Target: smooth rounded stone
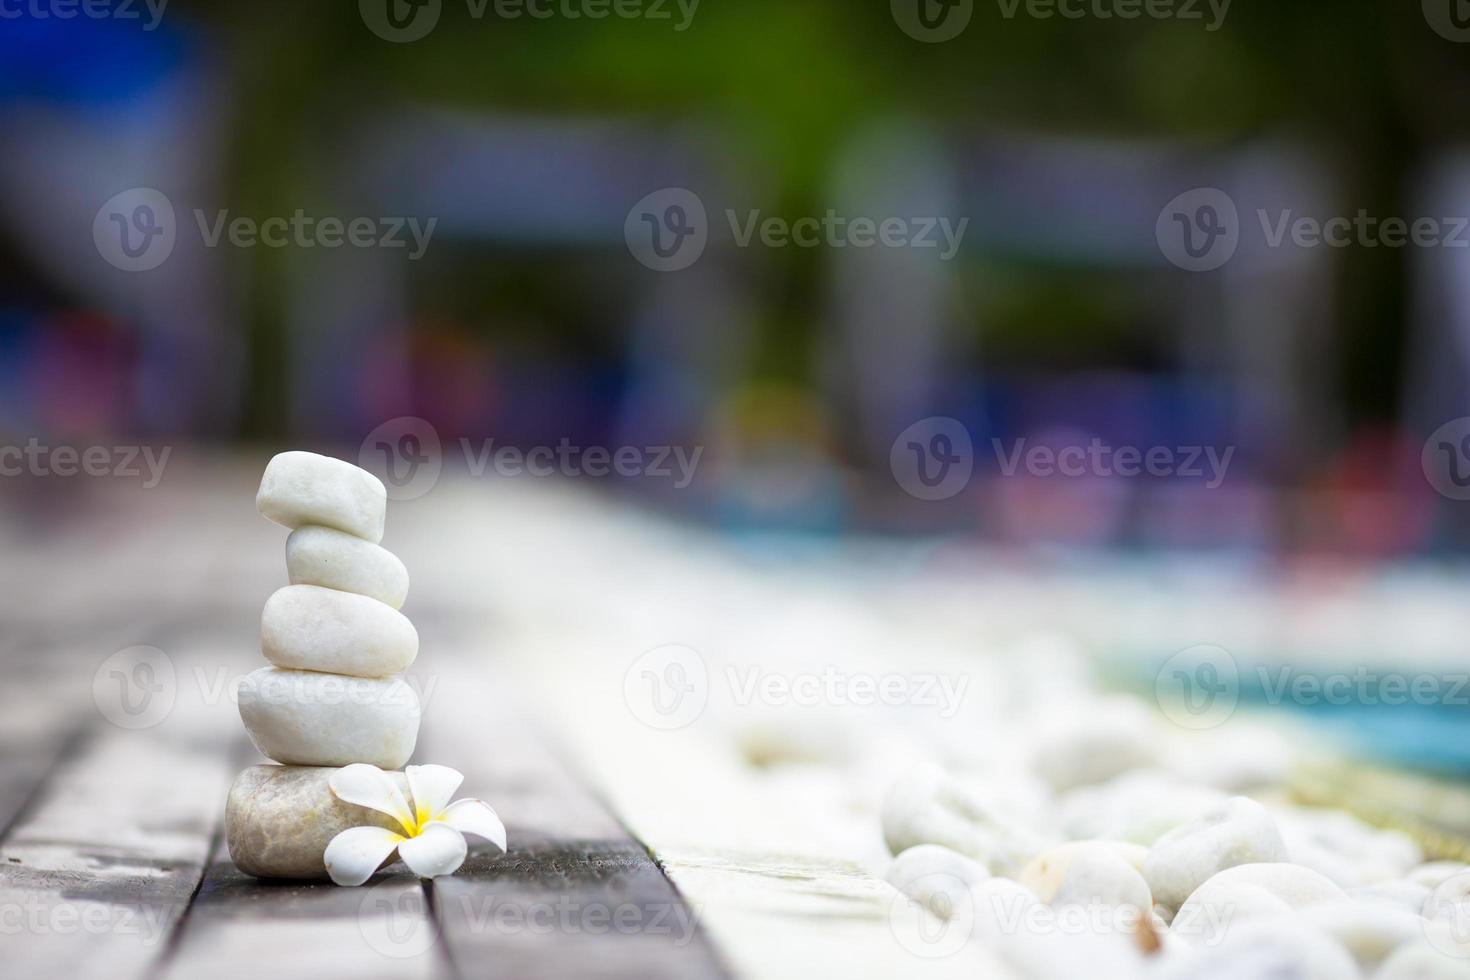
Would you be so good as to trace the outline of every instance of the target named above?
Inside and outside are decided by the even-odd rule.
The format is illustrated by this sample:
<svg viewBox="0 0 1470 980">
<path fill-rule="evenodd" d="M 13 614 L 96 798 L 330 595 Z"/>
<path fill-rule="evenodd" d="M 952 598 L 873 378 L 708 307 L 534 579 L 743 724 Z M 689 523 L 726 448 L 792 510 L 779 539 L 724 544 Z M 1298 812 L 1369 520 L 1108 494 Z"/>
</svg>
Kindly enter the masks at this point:
<svg viewBox="0 0 1470 980">
<path fill-rule="evenodd" d="M 1059 845 L 1034 858 L 1020 874 L 1019 883 L 1031 890 L 1042 901 L 1054 906 L 1066 905 L 1105 906 L 1130 905 L 1151 912 L 1152 904 L 1149 888 L 1138 870 L 1148 851 L 1143 847 L 1119 842 L 1081 841 Z"/>
<path fill-rule="evenodd" d="M 225 819 L 226 840 L 230 856 L 242 872 L 259 877 L 282 878 L 327 878 L 323 852 L 336 834 L 354 827 L 369 825 L 402 831 L 394 818 L 367 808 L 342 802 L 333 795 L 327 782 L 337 768 L 258 765 L 245 769 L 234 781 L 228 796 Z M 408 782 L 403 773 L 388 773 L 408 799 Z"/>
<path fill-rule="evenodd" d="M 401 613 L 374 598 L 312 585 L 289 585 L 274 592 L 267 601 L 261 618 L 261 646 L 266 660 L 284 669 L 306 670 L 370 678 L 388 677 L 406 670 L 418 654 L 419 636 L 409 620 Z"/>
<path fill-rule="evenodd" d="M 1425 938 L 1403 944 L 1390 954 L 1373 974 L 1373 980 L 1470 980 L 1470 958 L 1452 955 L 1445 951 L 1454 948 L 1448 945 L 1442 948 L 1432 945 Z"/>
<path fill-rule="evenodd" d="M 1346 899 L 1329 901 L 1315 904 L 1301 910 L 1302 918 L 1327 935 L 1331 936 L 1343 945 L 1360 965 L 1367 969 L 1376 966 L 1403 944 L 1423 936 L 1423 921 L 1418 915 L 1390 905 Z"/>
<path fill-rule="evenodd" d="M 1144 875 L 1155 901 L 1168 907 L 1177 908 L 1203 883 L 1224 869 L 1245 864 L 1287 861 L 1287 850 L 1275 823 L 1262 805 L 1246 797 L 1234 797 L 1197 818 L 1166 833 L 1151 848 L 1144 866 Z"/>
<path fill-rule="evenodd" d="M 417 738 L 421 714 L 420 702 L 412 687 L 401 678 L 373 679 L 264 667 L 242 678 L 238 695 L 240 715 L 251 740 L 265 756 L 287 765 L 340 767 L 357 762 L 370 763 L 385 769 L 398 769 L 411 757 Z"/>
<path fill-rule="evenodd" d="M 962 903 L 969 900 L 970 887 L 990 878 L 989 872 L 976 861 L 940 845 L 925 844 L 909 848 L 897 856 L 884 878 L 887 882 L 940 918 L 949 918 Z"/>
<path fill-rule="evenodd" d="M 895 855 L 920 844 L 939 844 L 982 863 L 992 874 L 1013 874 L 1050 843 L 1015 818 L 935 766 L 925 764 L 904 776 L 889 790 L 882 809 L 882 824 L 885 841 Z"/>
<path fill-rule="evenodd" d="M 1411 881 L 1397 880 L 1354 887 L 1347 890 L 1350 897 L 1358 901 L 1387 905 L 1420 915 L 1432 891 L 1428 886 Z"/>
<path fill-rule="evenodd" d="M 1450 878 L 1470 871 L 1470 865 L 1453 861 L 1435 861 L 1417 865 L 1405 877 L 1409 881 L 1432 890 Z"/>
<path fill-rule="evenodd" d="M 1080 786 L 1101 783 L 1129 770 L 1154 767 L 1160 759 L 1160 741 L 1154 718 L 1141 704 L 1132 699 L 1101 699 L 1081 710 L 1067 710 L 1064 715 L 1046 720 L 1039 727 L 1032 753 L 1032 764 L 1036 772 L 1058 793 Z"/>
<path fill-rule="evenodd" d="M 1290 918 L 1294 913 L 1294 909 L 1281 898 L 1259 885 L 1239 884 L 1231 887 L 1200 891 L 1204 893 L 1198 901 L 1191 897 L 1174 915 L 1169 927 L 1171 936 L 1192 944 L 1214 945 L 1234 926 L 1256 918 L 1277 919 Z"/>
<path fill-rule="evenodd" d="M 1289 736 L 1276 728 L 1241 717 L 1233 717 L 1229 725 L 1197 732 L 1181 732 L 1167 743 L 1165 752 L 1169 769 L 1195 785 L 1205 785 L 1237 795 L 1259 788 L 1277 786 L 1289 781 L 1298 753 Z"/>
<path fill-rule="evenodd" d="M 1295 980 L 1359 980 L 1361 975 L 1352 957 L 1338 942 L 1293 917 L 1282 919 L 1260 919 L 1243 923 L 1227 931 L 1216 945 L 1196 945 L 1190 953 L 1171 957 L 1154 976 L 1155 980 L 1245 980 L 1249 978 L 1277 978 Z"/>
<path fill-rule="evenodd" d="M 1134 932 L 1109 922 L 1068 914 L 1066 910 L 1055 910 L 1044 907 L 1048 916 L 1040 921 L 1055 920 L 1041 928 L 1023 928 L 999 939 L 994 945 L 1000 956 L 1023 976 L 1034 978 L 1105 978 L 1116 980 L 1144 975 L 1147 962 Z M 1087 931 L 1095 923 L 1100 926 L 1100 931 Z"/>
<path fill-rule="evenodd" d="M 993 943 L 1038 920 L 1038 915 L 1044 907 L 1032 892 L 1010 879 L 992 877 L 971 886 L 970 897 L 974 904 L 974 935 L 987 943 Z"/>
<path fill-rule="evenodd" d="M 307 525 L 320 525 L 335 528 L 374 543 L 380 542 L 384 531 L 387 496 L 385 487 L 379 479 L 365 470 L 339 459 L 303 451 L 292 451 L 275 455 L 267 465 L 256 498 L 257 510 L 269 520 L 292 529 Z"/>
<path fill-rule="evenodd" d="M 381 546 L 333 528 L 310 525 L 298 528 L 289 535 L 286 546 L 286 558 L 289 580 L 293 584 L 313 585 L 370 597 L 398 610 L 404 604 L 409 586 L 408 572 L 401 560 Z"/>
<path fill-rule="evenodd" d="M 1164 770 L 1143 769 L 1127 772 L 1099 785 L 1078 787 L 1056 798 L 1060 825 L 1067 835 L 1075 839 L 1104 839 L 1125 841 L 1148 846 L 1172 829 L 1196 818 L 1228 800 L 1228 795 L 1220 790 L 1195 784 Z"/>
<path fill-rule="evenodd" d="M 1402 832 L 1377 828 L 1344 811 L 1321 808 L 1274 806 L 1270 811 L 1280 830 L 1292 862 L 1313 868 L 1346 888 L 1350 888 L 1403 877 L 1423 860 L 1422 851 L 1417 843 Z"/>
<path fill-rule="evenodd" d="M 1258 863 L 1234 866 L 1213 876 L 1198 888 L 1180 907 L 1171 924 L 1171 931 L 1195 942 L 1215 943 L 1221 935 L 1234 930 L 1239 922 L 1261 918 L 1273 919 L 1318 904 L 1348 899 L 1346 894 L 1329 879 L 1310 869 L 1288 863 Z"/>
</svg>

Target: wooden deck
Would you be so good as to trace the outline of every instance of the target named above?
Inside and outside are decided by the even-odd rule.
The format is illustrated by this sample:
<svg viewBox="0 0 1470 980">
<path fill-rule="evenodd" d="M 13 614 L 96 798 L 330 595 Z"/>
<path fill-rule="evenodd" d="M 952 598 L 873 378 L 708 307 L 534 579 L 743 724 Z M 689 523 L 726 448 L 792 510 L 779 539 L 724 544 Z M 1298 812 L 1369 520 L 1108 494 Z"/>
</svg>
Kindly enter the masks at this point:
<svg viewBox="0 0 1470 980">
<path fill-rule="evenodd" d="M 411 673 L 425 703 L 425 720 L 415 760 L 448 764 L 466 773 L 463 793 L 488 799 L 508 824 L 510 850 L 503 856 L 473 852 L 459 874 L 424 884 L 396 867 L 361 888 L 254 880 L 232 867 L 220 831 L 227 786 L 242 767 L 262 761 L 244 738 L 228 683 L 261 664 L 257 644 L 259 610 L 269 592 L 285 582 L 282 530 L 257 517 L 251 502 L 261 460 L 193 461 L 182 451 L 164 483 L 150 491 L 93 487 L 69 503 L 23 495 L 0 530 L 0 623 L 0 930 L 5 975 L 21 977 L 230 978 L 751 977 L 1006 975 L 978 949 L 939 961 L 916 958 L 896 942 L 887 917 L 894 892 L 869 872 L 879 849 L 876 822 L 833 787 L 772 779 L 736 761 L 725 738 L 696 726 L 681 732 L 655 731 L 631 716 L 621 693 L 626 666 L 642 649 L 694 636 L 670 586 L 685 542 L 649 528 L 610 530 L 586 494 L 446 481 L 425 499 L 390 506 L 386 546 L 403 556 L 415 581 L 405 610 L 421 632 L 421 654 Z M 153 725 L 125 727 L 108 710 L 107 657 L 137 644 L 164 651 L 173 676 L 150 675 L 166 705 Z M 621 568 L 638 569 L 641 605 L 588 587 Z"/>
</svg>

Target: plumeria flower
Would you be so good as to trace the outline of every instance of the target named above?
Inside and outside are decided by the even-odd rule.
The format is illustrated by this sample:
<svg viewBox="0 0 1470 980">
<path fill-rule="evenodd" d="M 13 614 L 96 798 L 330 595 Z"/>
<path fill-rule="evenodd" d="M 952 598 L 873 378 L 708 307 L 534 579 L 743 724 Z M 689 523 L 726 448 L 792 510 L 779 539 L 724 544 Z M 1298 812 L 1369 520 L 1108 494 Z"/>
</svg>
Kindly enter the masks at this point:
<svg viewBox="0 0 1470 980">
<path fill-rule="evenodd" d="M 465 860 L 468 848 L 463 834 L 473 834 L 495 843 L 503 853 L 507 847 L 505 827 L 492 808 L 478 798 L 448 802 L 463 780 L 461 772 L 441 765 L 407 766 L 405 771 L 414 805 L 411 811 L 395 781 L 375 765 L 355 763 L 338 770 L 327 781 L 337 799 L 390 815 L 403 827 L 403 834 L 377 826 L 364 826 L 348 829 L 335 836 L 325 850 L 324 860 L 329 876 L 338 885 L 355 886 L 364 883 L 395 852 L 417 876 L 430 878 L 454 873 Z"/>
</svg>

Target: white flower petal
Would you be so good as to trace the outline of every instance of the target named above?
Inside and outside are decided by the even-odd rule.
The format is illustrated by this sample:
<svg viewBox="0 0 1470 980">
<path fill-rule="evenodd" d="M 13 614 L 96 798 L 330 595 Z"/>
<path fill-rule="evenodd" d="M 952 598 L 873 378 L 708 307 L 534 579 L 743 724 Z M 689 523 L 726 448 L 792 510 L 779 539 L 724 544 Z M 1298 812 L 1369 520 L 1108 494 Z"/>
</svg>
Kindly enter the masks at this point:
<svg viewBox="0 0 1470 980">
<path fill-rule="evenodd" d="M 507 847 L 506 830 L 503 823 L 493 809 L 486 803 L 477 799 L 468 798 L 455 801 L 438 820 L 465 834 L 472 834 L 486 839 L 496 844 L 503 853 Z"/>
<path fill-rule="evenodd" d="M 367 881 L 382 864 L 406 838 L 387 829 L 369 826 L 347 829 L 334 837 L 325 850 L 324 861 L 329 876 L 338 885 L 355 886 Z"/>
<path fill-rule="evenodd" d="M 412 814 L 398 787 L 388 775 L 376 766 L 362 763 L 354 763 L 340 769 L 329 777 L 329 786 L 334 795 L 345 802 L 369 808 L 396 818 L 408 834 L 414 833 L 417 827 Z"/>
<path fill-rule="evenodd" d="M 449 767 L 438 765 L 407 766 L 405 770 L 413 799 L 416 820 L 420 826 L 437 817 L 447 808 L 464 778 L 461 773 Z"/>
<path fill-rule="evenodd" d="M 443 823 L 435 822 L 425 826 L 419 835 L 404 841 L 398 847 L 399 856 L 416 875 L 428 878 L 451 874 L 461 866 L 467 854 L 467 844 L 462 834 Z"/>
</svg>

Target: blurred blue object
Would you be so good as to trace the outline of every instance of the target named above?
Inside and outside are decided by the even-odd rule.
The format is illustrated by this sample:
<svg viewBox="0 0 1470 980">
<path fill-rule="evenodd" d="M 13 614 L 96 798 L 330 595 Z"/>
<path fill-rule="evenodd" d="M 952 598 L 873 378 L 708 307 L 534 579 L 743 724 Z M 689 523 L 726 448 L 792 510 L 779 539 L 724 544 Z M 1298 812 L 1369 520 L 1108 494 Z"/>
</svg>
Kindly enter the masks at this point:
<svg viewBox="0 0 1470 980">
<path fill-rule="evenodd" d="M 137 19 L 37 16 L 26 6 L 15 16 L 8 12 L 0 23 L 0 104 L 36 102 L 76 107 L 106 107 L 129 103 L 179 71 L 186 62 L 186 35 L 161 21 L 155 21 L 147 5 L 139 3 L 128 8 L 138 13 Z"/>
</svg>

